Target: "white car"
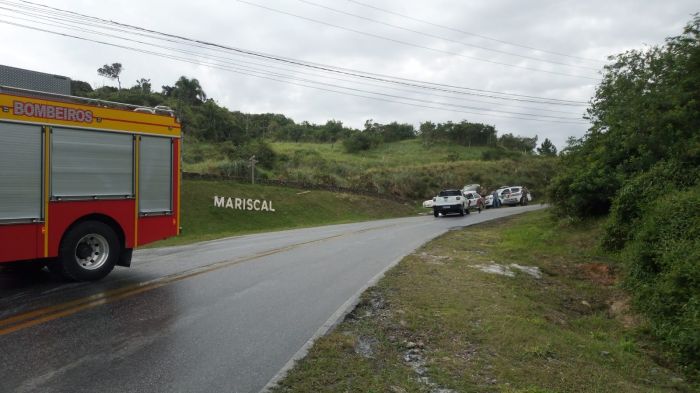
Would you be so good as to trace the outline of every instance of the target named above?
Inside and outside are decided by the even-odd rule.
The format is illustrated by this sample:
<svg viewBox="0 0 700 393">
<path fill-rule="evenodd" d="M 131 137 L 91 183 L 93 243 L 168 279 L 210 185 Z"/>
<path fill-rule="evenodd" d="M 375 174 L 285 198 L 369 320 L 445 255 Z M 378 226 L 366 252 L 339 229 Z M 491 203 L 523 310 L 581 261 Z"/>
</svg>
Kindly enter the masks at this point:
<svg viewBox="0 0 700 393">
<path fill-rule="evenodd" d="M 438 217 L 441 213 L 444 217 L 447 213 L 458 213 L 462 216 L 469 213 L 466 200 L 460 190 L 450 189 L 442 190 L 433 200 L 433 212 L 435 217 Z"/>
<path fill-rule="evenodd" d="M 523 205 L 527 205 L 532 199 L 531 195 L 527 189 L 521 186 L 511 186 L 499 192 L 500 199 L 502 204 L 510 205 L 514 206 L 519 204 Z"/>
<path fill-rule="evenodd" d="M 470 209 L 477 209 L 478 204 L 481 199 L 481 196 L 475 191 L 467 191 L 465 192 L 463 191 L 464 198 L 467 200 L 467 207 Z"/>
<path fill-rule="evenodd" d="M 467 184 L 469 185 L 465 185 L 462 189 L 462 192 L 465 193 L 470 191 L 474 191 L 479 192 L 481 187 L 479 184 Z"/>
<path fill-rule="evenodd" d="M 484 197 L 484 205 L 486 208 L 494 206 L 493 205 L 493 195 L 491 194 L 489 194 Z"/>
</svg>

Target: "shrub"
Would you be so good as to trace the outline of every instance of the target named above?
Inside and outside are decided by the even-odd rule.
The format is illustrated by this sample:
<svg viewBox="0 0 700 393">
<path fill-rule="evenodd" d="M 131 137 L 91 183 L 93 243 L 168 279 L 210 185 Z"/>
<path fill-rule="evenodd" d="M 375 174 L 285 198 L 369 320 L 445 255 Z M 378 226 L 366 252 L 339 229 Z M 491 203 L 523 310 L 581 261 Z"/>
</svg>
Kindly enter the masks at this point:
<svg viewBox="0 0 700 393">
<path fill-rule="evenodd" d="M 686 191 L 674 193 L 668 196 L 662 195 L 650 204 L 650 208 L 640 221 L 640 226 L 634 239 L 630 241 L 623 255 L 626 268 L 626 275 L 624 285 L 631 291 L 634 306 L 649 318 L 652 331 L 676 356 L 684 367 L 691 373 L 700 371 L 700 262 L 700 210 L 700 187 L 697 186 Z"/>
<path fill-rule="evenodd" d="M 621 186 L 623 176 L 610 170 L 602 162 L 593 162 L 585 164 L 573 163 L 565 157 L 559 166 L 559 171 L 552 181 L 548 190 L 549 198 L 555 202 L 555 211 L 562 216 L 566 216 L 577 219 L 593 216 L 598 216 L 608 212 L 613 197 Z"/>
<path fill-rule="evenodd" d="M 215 173 L 222 176 L 229 177 L 243 177 L 250 176 L 250 168 L 248 162 L 243 160 L 235 160 L 220 165 L 215 168 Z"/>
<path fill-rule="evenodd" d="M 251 156 L 255 156 L 260 167 L 268 169 L 273 168 L 277 160 L 277 154 L 266 142 L 260 141 L 254 141 L 241 145 L 236 145 L 230 141 L 221 142 L 219 148 L 229 160 L 233 162 L 238 161 L 245 161 L 249 160 Z"/>
<path fill-rule="evenodd" d="M 506 149 L 502 147 L 491 148 L 483 151 L 481 156 L 482 160 L 489 161 L 499 160 L 506 159 L 516 159 L 522 155 L 522 154 L 516 151 Z"/>
<path fill-rule="evenodd" d="M 198 145 L 194 144 L 192 146 L 182 150 L 182 158 L 185 163 L 191 164 L 195 164 L 204 161 L 205 155 L 201 148 Z"/>
<path fill-rule="evenodd" d="M 613 201 L 610 214 L 604 226 L 605 235 L 602 240 L 602 247 L 608 250 L 621 250 L 627 241 L 631 238 L 640 218 L 649 207 L 650 203 L 656 200 L 662 195 L 668 195 L 678 189 L 684 189 L 692 185 L 700 176 L 700 170 L 676 160 L 662 161 L 653 166 L 649 171 L 642 173 L 624 183 L 617 195 Z"/>
<path fill-rule="evenodd" d="M 343 140 L 343 145 L 347 153 L 356 153 L 360 151 L 369 150 L 373 146 L 373 142 L 371 137 L 363 133 L 357 132 Z"/>
</svg>

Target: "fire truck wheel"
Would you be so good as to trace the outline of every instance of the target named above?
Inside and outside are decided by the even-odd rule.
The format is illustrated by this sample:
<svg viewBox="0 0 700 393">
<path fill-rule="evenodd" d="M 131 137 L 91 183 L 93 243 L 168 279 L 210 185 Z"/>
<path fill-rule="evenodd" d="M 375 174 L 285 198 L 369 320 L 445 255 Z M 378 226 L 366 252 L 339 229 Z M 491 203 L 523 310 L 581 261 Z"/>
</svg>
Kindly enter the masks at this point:
<svg viewBox="0 0 700 393">
<path fill-rule="evenodd" d="M 119 258 L 120 250 L 118 239 L 113 229 L 104 223 L 96 221 L 87 221 L 77 225 L 67 232 L 61 244 L 59 251 L 59 259 L 61 272 L 66 278 L 77 281 L 92 281 L 101 279 L 111 272 Z"/>
</svg>

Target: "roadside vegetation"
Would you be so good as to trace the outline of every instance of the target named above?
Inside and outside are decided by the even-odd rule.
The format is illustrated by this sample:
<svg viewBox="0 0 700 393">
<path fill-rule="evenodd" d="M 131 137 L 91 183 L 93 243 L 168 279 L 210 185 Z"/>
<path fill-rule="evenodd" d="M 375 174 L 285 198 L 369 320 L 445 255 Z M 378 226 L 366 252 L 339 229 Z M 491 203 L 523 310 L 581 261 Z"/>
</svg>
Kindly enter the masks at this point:
<svg viewBox="0 0 700 393">
<path fill-rule="evenodd" d="M 430 199 L 440 188 L 457 188 L 469 183 L 478 183 L 491 189 L 510 184 L 525 185 L 538 197 L 544 196 L 545 187 L 552 175 L 556 156 L 556 149 L 547 138 L 538 146 L 538 137 L 524 137 L 498 131 L 494 126 L 466 121 L 438 123 L 426 121 L 418 126 L 395 122 L 381 124 L 368 119 L 362 129 L 351 128 L 334 119 L 322 124 L 295 121 L 281 114 L 249 114 L 224 108 L 207 95 L 198 81 L 182 76 L 172 86 L 166 85 L 156 92 L 148 79 L 141 78 L 130 88 L 101 87 L 93 90 L 89 83 L 72 81 L 73 94 L 129 104 L 149 106 L 165 105 L 174 109 L 183 126 L 183 167 L 185 171 L 234 178 L 248 178 L 251 172 L 249 157 L 256 156 L 256 178 L 315 185 L 336 186 L 418 200 Z M 121 63 L 101 67 L 99 73 L 120 83 Z"/>
<path fill-rule="evenodd" d="M 421 211 L 416 206 L 389 200 L 351 194 L 312 190 L 305 191 L 293 188 L 245 184 L 227 181 L 185 180 L 182 187 L 181 225 L 183 229 L 180 236 L 155 243 L 149 247 L 183 244 L 237 235 L 277 230 L 407 216 L 416 214 Z M 214 196 L 263 200 L 271 201 L 274 212 L 238 210 L 214 206 Z"/>
<path fill-rule="evenodd" d="M 573 221 L 584 220 L 592 216 L 604 217 L 604 231 L 599 242 L 611 255 L 619 255 L 623 272 L 622 286 L 631 294 L 633 307 L 648 318 L 650 333 L 663 344 L 668 357 L 680 362 L 689 377 L 700 377 L 700 250 L 700 115 L 700 16 L 696 15 L 680 36 L 668 38 L 665 45 L 627 52 L 613 58 L 614 62 L 605 68 L 603 81 L 598 88 L 589 111 L 593 126 L 583 138 L 571 140 L 561 157 L 561 162 L 551 188 L 551 198 L 559 215 Z"/>
<path fill-rule="evenodd" d="M 629 310 L 629 296 L 619 287 L 617 262 L 594 246 L 603 232 L 601 219 L 573 225 L 564 220 L 555 220 L 546 212 L 535 212 L 445 234 L 406 257 L 374 287 L 364 293 L 359 304 L 330 334 L 319 339 L 308 353 L 273 391 L 278 392 L 661 392 L 689 392 L 698 387 L 687 384 L 679 372 L 667 368 L 645 334 L 645 322 Z"/>
<path fill-rule="evenodd" d="M 430 198 L 442 188 L 460 188 L 467 183 L 477 183 L 489 188 L 510 184 L 525 184 L 538 199 L 544 196 L 547 182 L 554 174 L 556 157 L 519 153 L 495 160 L 484 160 L 482 155 L 497 150 L 487 147 L 467 147 L 442 143 L 426 146 L 417 138 L 388 143 L 373 149 L 356 153 L 348 153 L 336 144 L 280 142 L 266 144 L 274 151 L 276 158 L 273 165 L 258 172 L 262 178 L 275 179 L 299 183 L 337 186 L 411 199 L 416 201 Z M 232 161 L 221 151 L 224 147 L 206 143 L 200 143 L 191 146 L 185 153 L 185 171 L 199 173 L 210 173 L 237 178 L 250 177 L 250 169 L 244 160 Z M 192 155 L 207 158 L 197 162 L 191 159 Z"/>
</svg>

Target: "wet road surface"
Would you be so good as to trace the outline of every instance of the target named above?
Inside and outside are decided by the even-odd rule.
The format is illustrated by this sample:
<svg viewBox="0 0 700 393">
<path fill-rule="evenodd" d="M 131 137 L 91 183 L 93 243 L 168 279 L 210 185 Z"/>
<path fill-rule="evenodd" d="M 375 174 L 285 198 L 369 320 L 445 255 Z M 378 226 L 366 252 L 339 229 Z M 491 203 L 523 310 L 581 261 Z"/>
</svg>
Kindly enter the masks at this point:
<svg viewBox="0 0 700 393">
<path fill-rule="evenodd" d="M 345 310 L 362 289 L 380 273 L 427 241 L 449 230 L 535 209 L 542 206 L 491 209 L 480 214 L 434 218 L 426 216 L 319 227 L 237 237 L 183 246 L 136 251 L 131 269 L 117 268 L 108 278 L 96 283 L 59 283 L 46 272 L 30 278 L 0 272 L 0 392 L 259 392 L 316 335 L 326 330 Z"/>
</svg>

